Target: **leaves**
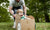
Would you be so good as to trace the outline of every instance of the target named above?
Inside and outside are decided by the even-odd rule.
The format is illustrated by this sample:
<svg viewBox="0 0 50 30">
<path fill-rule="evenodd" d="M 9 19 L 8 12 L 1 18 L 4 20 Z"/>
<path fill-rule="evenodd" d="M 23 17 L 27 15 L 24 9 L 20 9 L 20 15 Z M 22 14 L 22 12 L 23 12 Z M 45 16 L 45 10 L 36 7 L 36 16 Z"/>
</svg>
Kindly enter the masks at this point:
<svg viewBox="0 0 50 30">
<path fill-rule="evenodd" d="M 0 17 L 0 22 L 9 22 L 10 21 L 10 16 L 9 13 L 6 8 L 8 7 L 8 2 L 10 2 L 8 0 L 0 0 L 0 4 L 2 4 L 2 6 L 0 6 L 0 15 L 1 17 Z M 1 3 L 6 2 L 6 5 L 3 4 Z M 5 6 L 6 6 L 6 7 Z M 5 8 L 4 7 L 5 7 Z"/>
<path fill-rule="evenodd" d="M 29 11 L 26 12 L 28 13 L 26 14 L 31 15 L 35 17 L 38 17 L 40 19 L 42 16 L 42 19 L 46 20 L 45 19 L 45 14 L 43 13 L 47 13 L 47 16 L 49 11 L 48 9 L 50 8 L 49 1 L 50 3 L 50 0 L 25 0 L 27 8 L 28 7 L 29 7 Z"/>
</svg>

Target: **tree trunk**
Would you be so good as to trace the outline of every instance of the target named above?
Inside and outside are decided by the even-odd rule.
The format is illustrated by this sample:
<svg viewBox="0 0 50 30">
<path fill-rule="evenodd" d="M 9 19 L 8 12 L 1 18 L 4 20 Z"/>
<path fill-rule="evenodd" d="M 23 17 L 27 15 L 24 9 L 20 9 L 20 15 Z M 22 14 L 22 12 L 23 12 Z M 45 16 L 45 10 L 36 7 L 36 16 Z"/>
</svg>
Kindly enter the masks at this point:
<svg viewBox="0 0 50 30">
<path fill-rule="evenodd" d="M 37 17 L 37 22 L 39 22 L 39 19 Z"/>
<path fill-rule="evenodd" d="M 49 16 L 46 12 L 45 15 L 45 20 L 46 22 L 50 22 L 49 17 Z"/>
<path fill-rule="evenodd" d="M 40 22 L 39 21 L 38 17 L 34 18 L 36 19 L 36 22 Z"/>
<path fill-rule="evenodd" d="M 41 22 L 43 22 L 42 17 L 41 18 Z"/>
</svg>

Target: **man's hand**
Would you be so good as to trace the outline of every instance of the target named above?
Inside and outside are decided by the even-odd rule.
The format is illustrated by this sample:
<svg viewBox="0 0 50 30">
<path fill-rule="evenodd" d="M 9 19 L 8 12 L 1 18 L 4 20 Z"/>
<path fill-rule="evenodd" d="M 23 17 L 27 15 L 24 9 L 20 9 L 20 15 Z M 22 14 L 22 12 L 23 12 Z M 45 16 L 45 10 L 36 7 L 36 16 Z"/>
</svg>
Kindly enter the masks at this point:
<svg viewBox="0 0 50 30">
<path fill-rule="evenodd" d="M 24 15 L 25 17 L 27 16 L 25 15 Z"/>
<path fill-rule="evenodd" d="M 13 14 L 13 17 L 16 17 L 16 14 Z"/>
</svg>

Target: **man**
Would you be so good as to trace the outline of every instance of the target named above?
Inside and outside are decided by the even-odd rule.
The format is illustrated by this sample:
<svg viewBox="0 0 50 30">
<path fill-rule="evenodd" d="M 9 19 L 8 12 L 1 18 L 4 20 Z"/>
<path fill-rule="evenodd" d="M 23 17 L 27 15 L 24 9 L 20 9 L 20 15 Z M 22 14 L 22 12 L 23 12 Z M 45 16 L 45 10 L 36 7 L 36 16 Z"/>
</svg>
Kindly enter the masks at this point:
<svg viewBox="0 0 50 30">
<path fill-rule="evenodd" d="M 10 0 L 9 11 L 13 16 L 15 21 L 15 17 L 16 15 L 15 16 L 17 9 L 23 9 L 24 11 L 24 16 L 26 16 L 26 8 L 24 0 Z M 15 22 L 14 23 L 13 29 L 14 27 L 15 29 Z M 14 14 L 12 11 L 13 8 Z"/>
</svg>

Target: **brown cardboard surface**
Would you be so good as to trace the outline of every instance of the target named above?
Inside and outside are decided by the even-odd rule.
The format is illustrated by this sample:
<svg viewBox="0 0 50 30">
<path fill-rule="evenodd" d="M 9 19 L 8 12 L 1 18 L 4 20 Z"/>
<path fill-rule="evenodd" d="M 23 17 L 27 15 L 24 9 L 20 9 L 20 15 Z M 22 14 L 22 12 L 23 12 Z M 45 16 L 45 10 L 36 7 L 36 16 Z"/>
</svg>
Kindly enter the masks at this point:
<svg viewBox="0 0 50 30">
<path fill-rule="evenodd" d="M 35 30 L 35 20 L 33 19 L 27 19 L 21 20 L 19 15 L 17 15 L 15 19 L 16 23 L 16 30 L 17 30 L 17 25 L 19 21 L 21 24 L 21 30 Z"/>
<path fill-rule="evenodd" d="M 35 24 L 34 20 L 21 20 L 21 30 L 35 30 Z"/>
</svg>

